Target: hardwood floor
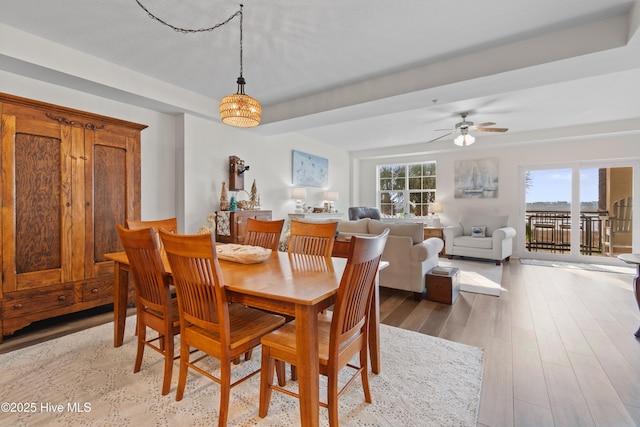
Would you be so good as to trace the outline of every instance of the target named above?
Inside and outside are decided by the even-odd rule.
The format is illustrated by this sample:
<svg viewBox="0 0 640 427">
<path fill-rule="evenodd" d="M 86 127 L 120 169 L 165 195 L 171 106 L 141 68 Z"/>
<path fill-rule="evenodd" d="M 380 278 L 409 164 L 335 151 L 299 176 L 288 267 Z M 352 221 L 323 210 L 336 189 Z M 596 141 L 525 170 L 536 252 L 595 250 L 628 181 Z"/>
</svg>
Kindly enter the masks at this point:
<svg viewBox="0 0 640 427">
<path fill-rule="evenodd" d="M 640 315 L 631 287 L 631 276 L 621 274 L 525 265 L 513 259 L 503 269 L 503 290 L 499 298 L 462 292 L 453 306 L 427 301 L 415 302 L 409 293 L 382 288 L 380 312 L 383 323 L 482 348 L 486 350 L 479 418 L 479 426 L 640 426 L 640 340 L 633 335 L 640 324 Z"/>
<path fill-rule="evenodd" d="M 632 293 L 630 275 L 525 265 L 513 260 L 505 265 L 503 272 L 503 290 L 499 298 L 462 292 L 453 306 L 427 301 L 414 301 L 412 293 L 381 288 L 380 311 L 383 323 L 486 349 L 478 426 L 640 426 L 640 340 L 633 335 L 640 324 L 640 313 Z M 107 307 L 86 317 L 74 316 L 66 318 L 53 325 L 35 325 L 5 339 L 0 346 L 0 354 L 9 351 L 112 320 L 112 311 Z"/>
</svg>

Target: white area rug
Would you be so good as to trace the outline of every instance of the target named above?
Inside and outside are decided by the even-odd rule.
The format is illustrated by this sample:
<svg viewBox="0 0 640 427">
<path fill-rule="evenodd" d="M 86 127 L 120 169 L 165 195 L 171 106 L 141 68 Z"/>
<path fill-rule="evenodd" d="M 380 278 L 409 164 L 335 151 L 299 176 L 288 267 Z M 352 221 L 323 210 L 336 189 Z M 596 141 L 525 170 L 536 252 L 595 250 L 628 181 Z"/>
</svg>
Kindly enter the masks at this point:
<svg viewBox="0 0 640 427">
<path fill-rule="evenodd" d="M 471 260 L 454 258 L 450 259 L 439 260 L 439 265 L 447 267 L 456 267 L 460 269 L 460 290 L 463 291 L 483 294 L 500 297 L 503 265 L 496 266 L 494 261 L 487 261 Z"/>
<path fill-rule="evenodd" d="M 179 425 L 200 426 L 217 424 L 219 400 L 219 385 L 190 371 L 183 401 L 175 402 L 178 368 L 178 360 L 175 364 L 171 393 L 161 396 L 163 358 L 147 348 L 141 372 L 133 374 L 136 344 L 133 334 L 135 318 L 128 317 L 124 346 L 113 348 L 113 324 L 110 323 L 0 356 L 2 402 L 15 402 L 13 413 L 3 411 L 0 415 L 0 425 L 23 426 L 175 426 Z M 365 403 L 360 381 L 356 382 L 340 400 L 340 425 L 348 426 L 476 426 L 482 379 L 484 353 L 481 349 L 381 324 L 381 339 L 382 373 L 370 376 L 373 404 Z M 232 389 L 229 426 L 299 426 L 299 411 L 296 399 L 274 391 L 268 416 L 263 419 L 258 417 L 259 375 Z M 257 349 L 252 360 L 233 367 L 234 376 L 259 366 L 261 352 Z M 327 410 L 320 408 L 320 425 L 328 425 Z M 326 396 L 326 381 L 321 381 L 321 396 Z M 217 361 L 211 360 L 211 370 L 217 370 Z"/>
</svg>

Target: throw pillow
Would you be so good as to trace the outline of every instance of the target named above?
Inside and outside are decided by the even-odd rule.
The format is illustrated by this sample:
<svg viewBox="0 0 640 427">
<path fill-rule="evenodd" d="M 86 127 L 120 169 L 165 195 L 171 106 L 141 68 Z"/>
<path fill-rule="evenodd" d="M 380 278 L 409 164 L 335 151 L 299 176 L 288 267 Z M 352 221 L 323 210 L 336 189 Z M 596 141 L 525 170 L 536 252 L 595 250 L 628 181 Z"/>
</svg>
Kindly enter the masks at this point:
<svg viewBox="0 0 640 427">
<path fill-rule="evenodd" d="M 485 237 L 485 234 L 486 226 L 473 226 L 471 229 L 471 236 L 474 237 Z"/>
</svg>

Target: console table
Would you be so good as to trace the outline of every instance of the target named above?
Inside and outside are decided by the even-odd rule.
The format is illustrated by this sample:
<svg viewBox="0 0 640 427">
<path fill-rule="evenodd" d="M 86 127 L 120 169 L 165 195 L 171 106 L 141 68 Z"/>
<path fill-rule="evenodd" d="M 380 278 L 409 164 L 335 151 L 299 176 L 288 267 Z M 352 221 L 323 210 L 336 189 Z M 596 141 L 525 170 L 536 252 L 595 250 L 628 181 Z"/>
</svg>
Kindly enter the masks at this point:
<svg viewBox="0 0 640 427">
<path fill-rule="evenodd" d="M 336 212 L 328 213 L 322 212 L 317 213 L 292 213 L 288 214 L 289 219 L 317 220 L 333 220 L 331 219 L 337 220 L 344 219 L 344 213 Z"/>
</svg>

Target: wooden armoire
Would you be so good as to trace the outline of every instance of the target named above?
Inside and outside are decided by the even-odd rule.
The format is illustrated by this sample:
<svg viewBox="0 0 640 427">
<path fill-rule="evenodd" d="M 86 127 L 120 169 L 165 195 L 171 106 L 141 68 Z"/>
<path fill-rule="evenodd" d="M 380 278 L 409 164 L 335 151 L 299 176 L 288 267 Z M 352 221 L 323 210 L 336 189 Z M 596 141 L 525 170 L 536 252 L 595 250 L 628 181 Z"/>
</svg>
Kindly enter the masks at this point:
<svg viewBox="0 0 640 427">
<path fill-rule="evenodd" d="M 2 202 L 0 255 L 2 267 L 0 294 L 0 339 L 33 322 L 106 304 L 113 302 L 113 264 L 103 258 L 103 254 L 122 250 L 115 226 L 140 217 L 140 132 L 147 126 L 0 93 L 1 133 L 0 161 L 2 170 L 0 187 Z"/>
</svg>

